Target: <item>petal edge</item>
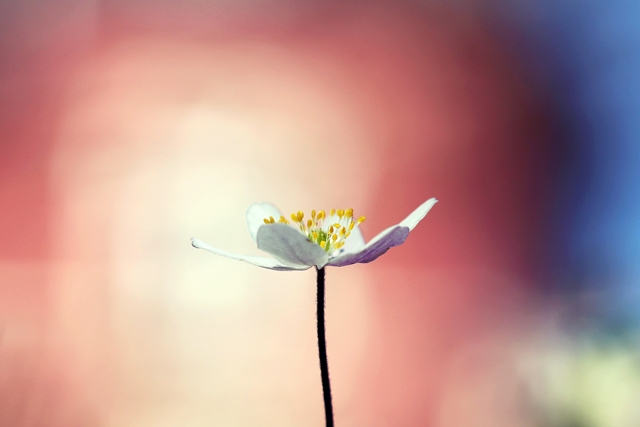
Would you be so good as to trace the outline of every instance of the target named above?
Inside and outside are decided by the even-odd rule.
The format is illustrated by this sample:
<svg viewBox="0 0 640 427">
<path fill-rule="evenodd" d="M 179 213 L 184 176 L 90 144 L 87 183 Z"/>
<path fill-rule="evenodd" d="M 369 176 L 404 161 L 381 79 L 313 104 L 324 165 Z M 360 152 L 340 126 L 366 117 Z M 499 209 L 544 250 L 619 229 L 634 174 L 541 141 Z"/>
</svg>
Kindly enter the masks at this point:
<svg viewBox="0 0 640 427">
<path fill-rule="evenodd" d="M 413 230 L 418 223 L 424 218 L 431 209 L 438 201 L 436 198 L 431 198 L 423 203 L 410 214 L 402 221 L 398 225 L 409 228 L 409 230 Z"/>
<path fill-rule="evenodd" d="M 264 219 L 272 216 L 277 221 L 282 214 L 280 210 L 273 204 L 266 202 L 256 203 L 248 207 L 245 216 L 246 221 L 249 232 L 253 240 L 256 241 L 258 229 L 264 224 L 265 226 Z"/>
<path fill-rule="evenodd" d="M 192 246 L 199 249 L 202 249 L 215 254 L 232 259 L 241 261 L 264 268 L 273 270 L 282 271 L 304 270 L 310 268 L 307 266 L 290 266 L 282 264 L 277 260 L 272 258 L 243 255 L 234 254 L 214 247 L 204 242 L 194 238 L 191 238 Z"/>
</svg>

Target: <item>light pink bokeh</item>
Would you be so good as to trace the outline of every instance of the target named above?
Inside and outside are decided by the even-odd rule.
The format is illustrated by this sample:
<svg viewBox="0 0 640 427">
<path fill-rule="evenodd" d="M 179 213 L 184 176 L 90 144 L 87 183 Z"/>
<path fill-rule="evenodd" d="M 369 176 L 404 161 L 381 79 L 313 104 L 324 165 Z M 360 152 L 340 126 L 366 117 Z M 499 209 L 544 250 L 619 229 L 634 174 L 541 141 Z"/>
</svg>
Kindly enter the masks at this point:
<svg viewBox="0 0 640 427">
<path fill-rule="evenodd" d="M 279 274 L 191 249 L 189 238 L 194 236 L 227 250 L 258 254 L 244 226 L 244 211 L 252 202 L 269 201 L 288 211 L 349 207 L 368 218 L 363 227 L 366 239 L 402 218 L 431 196 L 441 200 L 407 240 L 374 263 L 327 271 L 328 348 L 336 417 L 339 426 L 531 426 L 535 417 L 522 390 L 528 376 L 520 369 L 526 354 L 536 350 L 535 298 L 526 287 L 537 245 L 536 157 L 523 150 L 534 123 L 532 95 L 515 66 L 477 20 L 461 11 L 380 4 L 364 7 L 272 12 L 283 21 L 269 30 L 233 15 L 195 15 L 193 32 L 179 25 L 186 18 L 167 5 L 145 18 L 176 23 L 178 29 L 131 31 L 114 26 L 98 32 L 93 9 L 79 20 L 89 40 L 68 58 L 60 54 L 56 77 L 30 76 L 45 88 L 31 99 L 45 113 L 33 116 L 26 110 L 17 115 L 16 140 L 30 143 L 29 172 L 4 175 L 2 218 L 6 219 L 2 235 L 15 249 L 3 249 L 0 261 L 0 396 L 19 396 L 0 404 L 0 425 L 29 426 L 322 426 L 324 421 L 316 350 L 313 272 Z M 144 5 L 111 12 L 142 19 Z M 9 86 L 20 74 L 13 71 L 2 84 Z M 19 151 L 3 166 L 16 168 Z M 78 45 L 77 39 L 62 39 L 58 45 Z M 207 22 L 222 30 L 205 32 Z"/>
</svg>

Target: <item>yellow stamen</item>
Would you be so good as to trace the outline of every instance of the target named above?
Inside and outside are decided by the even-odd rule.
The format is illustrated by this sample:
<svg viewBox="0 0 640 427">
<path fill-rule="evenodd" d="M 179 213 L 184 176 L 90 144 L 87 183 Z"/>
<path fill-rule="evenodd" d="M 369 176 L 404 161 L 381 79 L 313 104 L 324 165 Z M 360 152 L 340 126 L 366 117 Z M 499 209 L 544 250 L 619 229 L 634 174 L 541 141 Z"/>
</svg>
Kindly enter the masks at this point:
<svg viewBox="0 0 640 427">
<path fill-rule="evenodd" d="M 273 217 L 271 215 L 269 218 L 270 223 L 273 224 L 275 221 Z"/>
<path fill-rule="evenodd" d="M 345 246 L 346 240 L 357 225 L 365 221 L 364 215 L 355 220 L 353 216 L 353 208 L 345 209 L 331 209 L 329 215 L 323 210 L 311 210 L 310 217 L 305 220 L 305 215 L 303 211 L 298 211 L 291 214 L 291 219 L 295 225 L 294 227 L 298 229 L 311 241 L 319 245 L 330 257 L 339 249 Z M 276 222 L 275 217 L 269 217 L 264 219 L 264 224 L 272 224 Z M 281 215 L 277 222 L 281 223 L 290 224 L 289 220 Z M 324 222 L 328 216 L 335 221 L 326 225 Z M 333 217 L 337 214 L 338 218 Z"/>
<path fill-rule="evenodd" d="M 268 218 L 266 218 L 263 220 L 265 224 L 270 224 L 270 222 Z"/>
</svg>

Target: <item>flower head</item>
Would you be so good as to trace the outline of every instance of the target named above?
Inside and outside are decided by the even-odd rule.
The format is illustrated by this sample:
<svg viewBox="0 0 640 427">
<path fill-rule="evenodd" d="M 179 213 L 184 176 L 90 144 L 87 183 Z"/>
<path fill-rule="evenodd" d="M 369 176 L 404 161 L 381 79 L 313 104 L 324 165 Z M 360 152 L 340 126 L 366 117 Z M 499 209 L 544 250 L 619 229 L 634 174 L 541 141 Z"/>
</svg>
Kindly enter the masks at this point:
<svg viewBox="0 0 640 427">
<path fill-rule="evenodd" d="M 354 218 L 353 209 L 332 209 L 328 214 L 324 211 L 311 211 L 311 215 L 307 218 L 301 210 L 291 214 L 289 219 L 285 218 L 274 205 L 267 203 L 254 204 L 249 207 L 246 214 L 246 219 L 250 234 L 257 244 L 258 248 L 270 254 L 273 258 L 240 255 L 230 253 L 213 247 L 192 237 L 192 245 L 219 255 L 242 261 L 265 268 L 276 270 L 304 270 L 313 266 L 320 268 L 327 266 L 344 266 L 356 263 L 367 263 L 373 261 L 392 247 L 402 244 L 406 239 L 410 231 L 422 220 L 437 201 L 433 198 L 422 204 L 405 219 L 398 224 L 390 227 L 380 233 L 366 244 L 358 225 L 365 221 L 365 217 Z"/>
</svg>

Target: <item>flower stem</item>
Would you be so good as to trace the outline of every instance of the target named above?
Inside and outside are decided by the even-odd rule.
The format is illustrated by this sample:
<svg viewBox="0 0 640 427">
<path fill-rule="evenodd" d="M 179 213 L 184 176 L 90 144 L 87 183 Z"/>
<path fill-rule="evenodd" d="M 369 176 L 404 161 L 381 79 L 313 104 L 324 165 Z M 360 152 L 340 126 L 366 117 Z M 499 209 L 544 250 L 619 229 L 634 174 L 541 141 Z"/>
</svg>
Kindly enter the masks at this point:
<svg viewBox="0 0 640 427">
<path fill-rule="evenodd" d="M 318 341 L 320 365 L 321 376 L 323 392 L 325 413 L 326 427 L 334 427 L 332 403 L 328 366 L 326 346 L 325 327 L 325 271 L 323 267 L 317 270 L 317 321 Z"/>
</svg>

